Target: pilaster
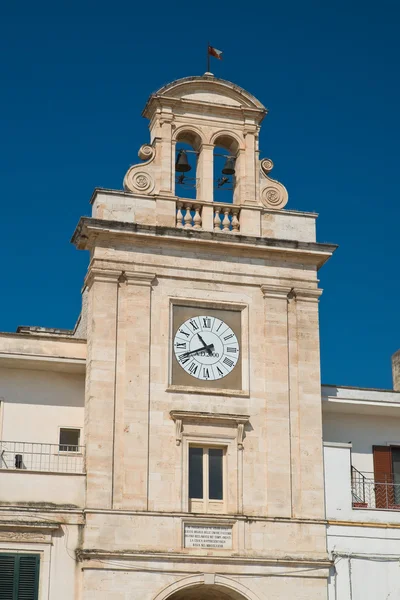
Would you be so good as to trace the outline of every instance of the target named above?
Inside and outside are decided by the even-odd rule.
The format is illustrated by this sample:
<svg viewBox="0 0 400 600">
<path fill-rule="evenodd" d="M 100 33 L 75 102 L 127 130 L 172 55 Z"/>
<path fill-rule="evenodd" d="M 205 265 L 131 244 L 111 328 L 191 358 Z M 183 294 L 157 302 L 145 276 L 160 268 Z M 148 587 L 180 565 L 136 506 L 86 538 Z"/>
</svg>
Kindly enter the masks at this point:
<svg viewBox="0 0 400 600">
<path fill-rule="evenodd" d="M 116 346 L 119 278 L 121 273 L 117 271 L 98 268 L 91 266 L 85 282 L 88 288 L 87 372 L 86 376 L 85 409 L 86 462 L 87 480 L 86 505 L 92 508 L 112 508 L 112 479 L 114 456 L 113 442 L 114 436 L 115 380 Z"/>
<path fill-rule="evenodd" d="M 289 366 L 291 431 L 292 495 L 292 516 L 303 518 L 324 518 L 324 508 L 321 396 L 318 307 L 318 300 L 323 290 L 295 288 L 289 295 Z"/>
<path fill-rule="evenodd" d="M 262 285 L 261 289 L 264 299 L 264 328 L 265 350 L 266 418 L 267 502 L 267 516 L 282 517 L 291 517 L 291 480 L 290 439 L 290 401 L 288 376 L 289 372 L 288 337 L 288 297 L 291 287 L 272 285 Z"/>
<path fill-rule="evenodd" d="M 150 360 L 151 352 L 150 348 L 151 302 L 151 284 L 156 275 L 149 273 L 125 272 L 125 311 L 126 319 L 124 325 L 125 358 L 124 370 L 125 374 L 124 391 L 124 412 L 123 429 L 120 434 L 123 438 L 122 450 L 123 455 L 118 457 L 123 478 L 123 494 L 122 503 L 124 507 L 137 510 L 147 510 L 148 497 L 149 420 L 150 384 Z"/>
</svg>

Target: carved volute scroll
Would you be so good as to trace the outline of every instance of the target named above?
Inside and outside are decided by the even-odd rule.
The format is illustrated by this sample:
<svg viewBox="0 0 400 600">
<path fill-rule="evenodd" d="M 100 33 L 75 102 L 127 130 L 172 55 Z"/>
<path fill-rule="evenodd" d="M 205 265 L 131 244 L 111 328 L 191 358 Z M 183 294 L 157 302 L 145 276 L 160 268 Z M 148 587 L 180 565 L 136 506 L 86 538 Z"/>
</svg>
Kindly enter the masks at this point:
<svg viewBox="0 0 400 600">
<path fill-rule="evenodd" d="M 155 148 L 150 145 L 146 144 L 141 146 L 138 152 L 139 158 L 146 162 L 131 166 L 127 172 L 124 179 L 124 189 L 131 192 L 148 195 L 152 194 L 155 186 L 155 166 L 154 161 L 156 154 Z"/>
<path fill-rule="evenodd" d="M 269 174 L 274 165 L 272 159 L 264 159 L 260 161 L 260 198 L 263 205 L 267 208 L 278 210 L 283 208 L 288 203 L 288 193 L 285 187 L 279 182 L 269 177 Z"/>
</svg>

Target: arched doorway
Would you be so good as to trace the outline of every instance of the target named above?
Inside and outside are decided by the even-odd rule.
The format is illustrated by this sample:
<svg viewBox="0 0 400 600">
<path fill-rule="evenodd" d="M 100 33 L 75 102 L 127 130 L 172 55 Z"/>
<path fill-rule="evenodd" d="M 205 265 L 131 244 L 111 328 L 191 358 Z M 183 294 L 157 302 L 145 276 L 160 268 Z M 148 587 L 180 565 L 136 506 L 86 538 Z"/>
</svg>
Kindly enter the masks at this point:
<svg viewBox="0 0 400 600">
<path fill-rule="evenodd" d="M 161 591 L 157 595 L 153 600 L 262 600 L 253 590 L 229 577 L 221 575 L 207 574 L 200 574 L 186 577 L 168 586 Z"/>
</svg>

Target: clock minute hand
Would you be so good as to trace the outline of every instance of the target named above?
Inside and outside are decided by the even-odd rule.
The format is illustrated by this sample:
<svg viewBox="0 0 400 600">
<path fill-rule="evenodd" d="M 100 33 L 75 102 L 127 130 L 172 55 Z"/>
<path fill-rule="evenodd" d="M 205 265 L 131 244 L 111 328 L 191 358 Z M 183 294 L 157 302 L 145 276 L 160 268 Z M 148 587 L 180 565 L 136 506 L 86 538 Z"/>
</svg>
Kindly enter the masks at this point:
<svg viewBox="0 0 400 600">
<path fill-rule="evenodd" d="M 214 350 L 214 346 L 212 344 L 208 346 L 206 344 L 200 334 L 199 333 L 197 334 L 204 347 L 204 350 L 205 348 L 210 356 L 212 353 L 211 346 L 212 346 Z"/>
<path fill-rule="evenodd" d="M 202 347 L 197 349 L 189 352 L 184 353 L 179 356 L 179 358 L 181 358 L 192 355 L 204 350 L 205 349 L 208 351 L 209 348 L 212 351 L 214 349 L 214 345 L 212 344 L 209 345 L 204 347 Z"/>
</svg>

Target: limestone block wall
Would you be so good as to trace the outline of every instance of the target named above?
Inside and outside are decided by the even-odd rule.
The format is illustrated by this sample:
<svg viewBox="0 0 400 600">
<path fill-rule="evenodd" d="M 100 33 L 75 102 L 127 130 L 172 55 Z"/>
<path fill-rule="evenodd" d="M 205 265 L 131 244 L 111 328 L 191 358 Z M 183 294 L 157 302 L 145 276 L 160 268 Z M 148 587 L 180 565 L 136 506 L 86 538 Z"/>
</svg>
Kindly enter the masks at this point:
<svg viewBox="0 0 400 600">
<path fill-rule="evenodd" d="M 171 514 L 159 530 L 165 532 L 164 542 L 156 536 L 154 547 L 148 534 L 149 526 L 130 527 L 115 515 L 109 529 L 88 521 L 84 542 L 102 548 L 128 544 L 139 545 L 139 530 L 146 532 L 146 543 L 156 550 L 174 547 L 179 551 L 172 514 L 187 511 L 186 477 L 183 444 L 177 446 L 175 424 L 169 412 L 176 410 L 250 415 L 241 450 L 237 445 L 235 432 L 213 426 L 212 435 L 229 435 L 233 445 L 229 455 L 227 515 L 244 515 L 256 521 L 247 529 L 247 540 L 253 540 L 243 551 L 279 550 L 270 544 L 273 538 L 284 552 L 294 551 L 291 536 L 295 536 L 300 549 L 307 536 L 304 527 L 291 522 L 292 534 L 274 533 L 272 525 L 258 522 L 256 517 L 316 520 L 322 534 L 311 533 L 310 538 L 319 539 L 318 552 L 323 552 L 323 525 L 317 521 L 324 518 L 321 430 L 318 313 L 318 296 L 315 268 L 287 260 L 266 258 L 241 248 L 228 254 L 219 245 L 209 249 L 198 244 L 183 248 L 179 243 L 165 243 L 157 238 L 144 244 L 132 238 L 129 243 L 96 244 L 87 283 L 89 289 L 88 318 L 88 369 L 86 394 L 87 482 L 87 509 L 126 511 L 148 511 Z M 248 357 L 243 363 L 243 390 L 239 393 L 200 393 L 194 389 L 175 390 L 170 384 L 171 338 L 171 310 L 175 302 L 204 306 L 241 306 L 244 326 L 243 351 Z M 203 425 L 197 425 L 189 433 L 211 435 L 211 431 Z M 124 542 L 112 542 L 110 536 L 121 535 Z M 303 551 L 315 552 L 314 542 Z"/>
</svg>

